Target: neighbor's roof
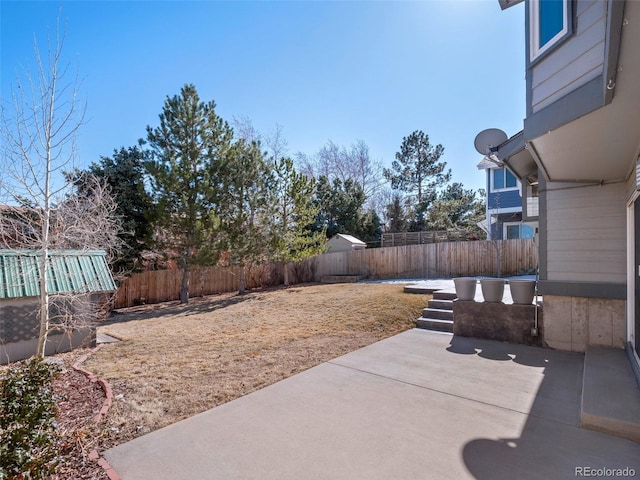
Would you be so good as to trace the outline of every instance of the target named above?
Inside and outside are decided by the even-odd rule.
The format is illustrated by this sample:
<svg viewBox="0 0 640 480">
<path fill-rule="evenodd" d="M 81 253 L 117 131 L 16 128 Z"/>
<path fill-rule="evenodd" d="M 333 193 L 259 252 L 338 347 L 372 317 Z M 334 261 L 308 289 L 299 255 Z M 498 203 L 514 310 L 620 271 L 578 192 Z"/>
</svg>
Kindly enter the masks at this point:
<svg viewBox="0 0 640 480">
<path fill-rule="evenodd" d="M 495 162 L 490 159 L 486 156 L 477 164 L 477 169 L 482 170 L 490 169 L 495 168 L 499 168 L 499 165 Z"/>
<path fill-rule="evenodd" d="M 49 265 L 48 288 L 50 294 L 65 293 L 81 293 L 115 291 L 116 287 L 106 261 L 106 253 L 102 251 L 60 250 L 51 250 L 49 254 Z M 39 280 L 40 276 L 39 263 L 42 253 L 35 250 L 0 250 L 0 299 L 7 298 L 34 297 L 39 295 Z"/>
<path fill-rule="evenodd" d="M 366 245 L 366 243 L 360 240 L 353 236 L 344 234 L 336 234 L 333 238 L 339 237 L 353 244 L 360 245 Z"/>
</svg>

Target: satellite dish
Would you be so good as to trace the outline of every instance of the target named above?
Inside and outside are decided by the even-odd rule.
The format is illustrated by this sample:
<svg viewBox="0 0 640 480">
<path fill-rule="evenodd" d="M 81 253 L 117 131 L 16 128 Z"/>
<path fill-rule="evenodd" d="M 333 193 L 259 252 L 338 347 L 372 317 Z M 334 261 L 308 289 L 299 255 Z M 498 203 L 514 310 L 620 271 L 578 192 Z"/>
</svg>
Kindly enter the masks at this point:
<svg viewBox="0 0 640 480">
<path fill-rule="evenodd" d="M 500 145 L 505 142 L 508 138 L 507 134 L 502 130 L 495 128 L 490 128 L 480 132 L 475 138 L 474 143 L 475 149 L 482 155 L 487 155 L 491 153 Z"/>
<path fill-rule="evenodd" d="M 524 0 L 499 0 L 499 3 L 502 11 L 514 5 L 522 2 Z"/>
</svg>

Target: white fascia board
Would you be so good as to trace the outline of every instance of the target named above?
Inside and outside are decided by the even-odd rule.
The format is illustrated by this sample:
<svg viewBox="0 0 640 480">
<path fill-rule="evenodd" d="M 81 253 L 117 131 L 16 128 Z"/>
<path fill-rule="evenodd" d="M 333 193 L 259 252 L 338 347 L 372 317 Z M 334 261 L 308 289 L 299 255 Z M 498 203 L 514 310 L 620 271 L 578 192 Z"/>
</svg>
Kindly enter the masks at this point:
<svg viewBox="0 0 640 480">
<path fill-rule="evenodd" d="M 522 207 L 520 206 L 518 207 L 510 207 L 506 208 L 490 209 L 488 210 L 490 214 L 495 215 L 499 214 L 512 213 L 518 213 L 522 212 Z"/>
</svg>

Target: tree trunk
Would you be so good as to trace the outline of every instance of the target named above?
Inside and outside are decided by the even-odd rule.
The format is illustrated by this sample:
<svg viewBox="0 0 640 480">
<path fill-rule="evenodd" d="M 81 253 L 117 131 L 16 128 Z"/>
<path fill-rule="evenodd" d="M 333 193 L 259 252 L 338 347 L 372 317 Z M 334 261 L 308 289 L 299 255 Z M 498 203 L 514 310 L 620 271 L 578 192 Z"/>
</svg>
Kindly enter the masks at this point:
<svg viewBox="0 0 640 480">
<path fill-rule="evenodd" d="M 289 286 L 289 277 L 288 264 L 285 260 L 284 265 L 284 286 Z"/>
<path fill-rule="evenodd" d="M 186 263 L 183 267 L 183 275 L 181 285 L 180 298 L 180 302 L 184 304 L 188 304 L 189 300 L 190 271 Z"/>
<path fill-rule="evenodd" d="M 241 295 L 245 294 L 246 290 L 246 267 L 244 266 L 243 265 L 240 279 L 239 290 L 239 294 Z"/>
<path fill-rule="evenodd" d="M 36 355 L 41 358 L 44 358 L 46 349 L 46 343 L 49 326 L 49 295 L 47 283 L 47 278 L 48 274 L 47 269 L 48 253 L 48 249 L 43 247 L 40 269 L 40 292 L 39 296 L 40 310 L 40 320 L 38 341 Z"/>
</svg>

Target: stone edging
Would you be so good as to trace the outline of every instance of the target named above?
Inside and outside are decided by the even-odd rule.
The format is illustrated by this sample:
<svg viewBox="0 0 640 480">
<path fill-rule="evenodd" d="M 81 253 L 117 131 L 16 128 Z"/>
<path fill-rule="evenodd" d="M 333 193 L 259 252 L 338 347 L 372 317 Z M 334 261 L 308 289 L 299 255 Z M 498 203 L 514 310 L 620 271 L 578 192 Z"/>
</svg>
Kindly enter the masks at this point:
<svg viewBox="0 0 640 480">
<path fill-rule="evenodd" d="M 87 353 L 78 358 L 73 364 L 72 368 L 86 376 L 92 383 L 99 383 L 105 395 L 105 399 L 99 413 L 92 419 L 96 425 L 101 421 L 104 415 L 108 412 L 113 400 L 113 392 L 109 383 L 102 379 L 100 379 L 93 373 L 81 367 L 88 357 L 98 351 L 103 346 L 100 344 Z M 93 449 L 89 454 L 90 459 L 98 462 L 108 476 L 110 480 L 121 480 L 121 478 L 113 468 L 109 464 L 105 458 L 101 457 L 97 449 Z"/>
</svg>

